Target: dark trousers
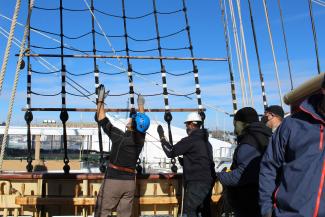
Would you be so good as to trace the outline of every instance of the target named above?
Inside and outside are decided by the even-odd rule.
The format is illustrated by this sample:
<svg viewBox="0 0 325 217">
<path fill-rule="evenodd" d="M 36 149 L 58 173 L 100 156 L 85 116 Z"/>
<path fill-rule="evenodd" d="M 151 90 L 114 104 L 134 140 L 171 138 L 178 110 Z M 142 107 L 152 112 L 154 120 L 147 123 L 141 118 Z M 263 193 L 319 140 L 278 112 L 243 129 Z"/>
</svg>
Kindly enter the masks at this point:
<svg viewBox="0 0 325 217">
<path fill-rule="evenodd" d="M 212 188 L 212 184 L 210 183 L 201 182 L 197 181 L 193 181 L 191 182 L 187 182 L 185 186 L 184 205 L 184 214 L 189 217 L 197 217 L 200 212 L 202 217 L 210 217 L 211 215 L 210 210 L 211 192 Z"/>
</svg>

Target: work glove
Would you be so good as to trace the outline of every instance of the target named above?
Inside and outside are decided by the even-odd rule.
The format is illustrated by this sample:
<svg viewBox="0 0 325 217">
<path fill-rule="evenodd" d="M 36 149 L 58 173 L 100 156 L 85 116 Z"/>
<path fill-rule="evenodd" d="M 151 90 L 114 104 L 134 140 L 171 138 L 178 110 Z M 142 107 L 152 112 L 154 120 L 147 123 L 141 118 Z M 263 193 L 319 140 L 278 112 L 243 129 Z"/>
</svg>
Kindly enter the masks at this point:
<svg viewBox="0 0 325 217">
<path fill-rule="evenodd" d="M 98 102 L 99 102 L 103 103 L 109 92 L 110 91 L 105 92 L 105 87 L 102 83 L 101 85 L 99 85 L 97 89 L 98 97 Z"/>
<path fill-rule="evenodd" d="M 137 99 L 137 102 L 138 106 L 144 106 L 145 102 L 145 99 L 144 98 L 140 93 Z"/>
<path fill-rule="evenodd" d="M 164 139 L 164 131 L 162 126 L 160 125 L 158 125 L 157 130 L 160 140 Z"/>
</svg>

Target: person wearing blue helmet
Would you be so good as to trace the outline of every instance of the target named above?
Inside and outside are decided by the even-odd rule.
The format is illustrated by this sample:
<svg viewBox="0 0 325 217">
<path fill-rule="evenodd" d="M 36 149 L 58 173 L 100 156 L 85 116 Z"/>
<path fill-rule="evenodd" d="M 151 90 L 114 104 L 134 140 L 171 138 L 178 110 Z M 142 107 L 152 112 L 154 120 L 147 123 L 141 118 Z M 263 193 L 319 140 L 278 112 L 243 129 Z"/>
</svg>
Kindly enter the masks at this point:
<svg viewBox="0 0 325 217">
<path fill-rule="evenodd" d="M 112 142 L 111 152 L 106 172 L 104 181 L 100 189 L 97 199 L 95 209 L 94 217 L 103 217 L 112 216 L 112 210 L 116 208 L 117 216 L 126 217 L 131 216 L 134 196 L 136 185 L 136 163 L 144 145 L 146 132 L 150 125 L 150 120 L 148 116 L 140 112 L 132 115 L 127 124 L 125 132 L 115 127 L 106 116 L 104 108 L 105 89 L 103 85 L 100 85 L 98 89 L 98 96 L 97 111 L 96 115 L 98 122 L 103 130 L 108 136 Z M 139 110 L 143 112 L 144 100 L 142 96 L 138 96 L 138 102 Z"/>
</svg>

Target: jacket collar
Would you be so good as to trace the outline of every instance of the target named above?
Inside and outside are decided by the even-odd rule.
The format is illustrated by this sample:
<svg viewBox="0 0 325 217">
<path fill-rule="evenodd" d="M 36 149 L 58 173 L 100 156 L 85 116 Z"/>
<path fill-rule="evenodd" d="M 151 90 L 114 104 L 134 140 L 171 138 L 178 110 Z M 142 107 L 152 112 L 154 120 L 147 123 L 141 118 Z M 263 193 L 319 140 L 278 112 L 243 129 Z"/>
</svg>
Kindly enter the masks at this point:
<svg viewBox="0 0 325 217">
<path fill-rule="evenodd" d="M 321 123 L 325 124 L 325 120 L 316 112 L 316 107 L 315 98 L 318 96 L 316 95 L 309 97 L 302 102 L 299 107 L 301 111 L 308 114 L 313 118 L 316 120 L 320 121 Z"/>
</svg>

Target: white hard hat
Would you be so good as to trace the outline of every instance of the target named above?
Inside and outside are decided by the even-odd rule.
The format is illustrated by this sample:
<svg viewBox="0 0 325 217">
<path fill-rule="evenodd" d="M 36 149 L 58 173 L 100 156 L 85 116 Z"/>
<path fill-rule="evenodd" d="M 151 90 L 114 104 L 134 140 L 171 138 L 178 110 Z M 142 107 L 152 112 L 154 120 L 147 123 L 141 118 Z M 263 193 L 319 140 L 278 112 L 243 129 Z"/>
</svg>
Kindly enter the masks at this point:
<svg viewBox="0 0 325 217">
<path fill-rule="evenodd" d="M 184 123 L 191 122 L 202 122 L 202 119 L 200 115 L 196 112 L 191 112 L 193 113 L 189 113 Z"/>
</svg>

